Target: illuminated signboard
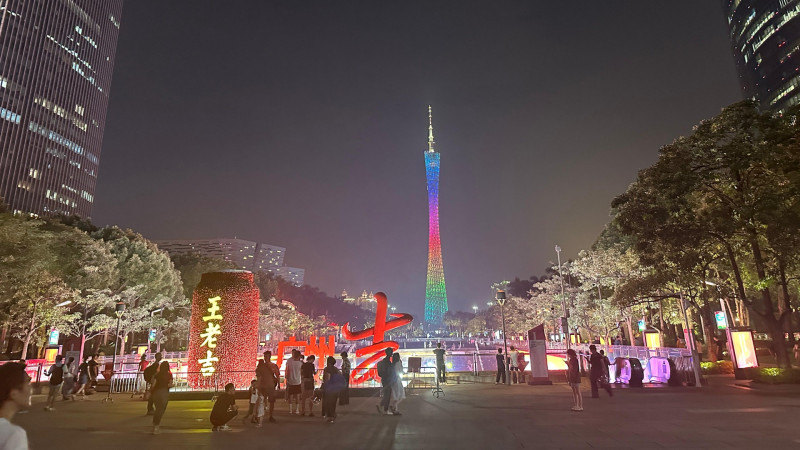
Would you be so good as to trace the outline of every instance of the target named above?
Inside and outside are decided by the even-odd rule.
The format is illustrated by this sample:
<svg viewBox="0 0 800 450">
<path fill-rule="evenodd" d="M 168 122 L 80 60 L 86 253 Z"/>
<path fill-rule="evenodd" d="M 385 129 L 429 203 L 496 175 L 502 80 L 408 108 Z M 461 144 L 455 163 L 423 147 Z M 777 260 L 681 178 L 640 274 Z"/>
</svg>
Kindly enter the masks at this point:
<svg viewBox="0 0 800 450">
<path fill-rule="evenodd" d="M 327 344 L 324 337 L 318 338 L 312 335 L 308 341 L 297 341 L 293 335 L 289 340 L 279 342 L 276 353 L 279 363 L 281 363 L 287 348 L 291 349 L 304 348 L 303 354 L 304 356 L 314 355 L 319 367 L 324 369 L 326 362 L 326 357 L 335 355 L 335 351 L 336 341 L 334 336 L 327 336 Z"/>
<path fill-rule="evenodd" d="M 717 326 L 717 328 L 721 330 L 726 329 L 728 327 L 726 315 L 723 311 L 716 311 L 715 314 L 715 318 Z"/>
<path fill-rule="evenodd" d="M 52 328 L 48 335 L 48 345 L 53 346 L 57 346 L 59 341 L 59 330 L 55 328 Z"/>
<path fill-rule="evenodd" d="M 156 329 L 150 329 L 149 331 L 148 338 L 149 342 L 155 342 L 156 338 Z"/>
<path fill-rule="evenodd" d="M 413 321 L 413 317 L 407 313 L 388 314 L 394 319 L 386 320 L 388 308 L 388 300 L 385 293 L 379 292 L 374 295 L 376 302 L 375 326 L 360 331 L 354 332 L 349 329 L 349 322 L 344 324 L 342 328 L 342 335 L 348 340 L 358 340 L 372 338 L 373 344 L 356 350 L 356 357 L 371 355 L 357 366 L 351 373 L 352 383 L 357 384 L 372 379 L 379 379 L 377 371 L 373 366 L 381 359 L 385 357 L 385 349 L 390 348 L 397 351 L 399 344 L 394 341 L 384 341 L 385 332 L 400 327 L 404 326 Z"/>
<path fill-rule="evenodd" d="M 735 356 L 736 366 L 741 369 L 742 368 L 758 367 L 758 362 L 754 346 L 752 332 L 748 330 L 749 331 L 730 331 Z"/>
<path fill-rule="evenodd" d="M 214 355 L 214 350 L 217 346 L 217 336 L 221 334 L 221 324 L 214 321 L 222 321 L 223 317 L 218 313 L 220 309 L 218 303 L 222 297 L 216 296 L 207 300 L 210 304 L 207 310 L 209 314 L 207 316 L 203 316 L 203 320 L 207 325 L 203 333 L 200 334 L 201 342 L 200 347 L 206 347 L 206 356 L 197 360 L 201 366 L 200 370 L 203 376 L 210 376 L 216 371 L 215 364 L 220 359 Z"/>
<path fill-rule="evenodd" d="M 646 328 L 646 324 L 645 320 L 640 320 L 639 319 L 638 324 L 639 331 L 644 331 Z"/>
<path fill-rule="evenodd" d="M 656 331 L 646 331 L 644 334 L 645 341 L 645 345 L 649 348 L 656 348 L 661 347 L 660 334 Z"/>
</svg>

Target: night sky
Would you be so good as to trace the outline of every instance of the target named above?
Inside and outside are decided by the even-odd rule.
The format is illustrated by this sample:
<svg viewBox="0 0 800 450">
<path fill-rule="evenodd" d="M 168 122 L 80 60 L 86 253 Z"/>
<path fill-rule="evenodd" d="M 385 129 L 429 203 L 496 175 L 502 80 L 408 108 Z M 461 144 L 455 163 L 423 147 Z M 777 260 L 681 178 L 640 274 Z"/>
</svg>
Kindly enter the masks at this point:
<svg viewBox="0 0 800 450">
<path fill-rule="evenodd" d="M 716 1 L 625 2 L 367 1 L 205 1 L 127 0 L 125 5 L 93 215 L 94 222 L 133 228 L 152 240 L 235 237 L 287 247 L 286 265 L 306 268 L 306 282 L 333 294 L 384 290 L 398 310 L 422 317 L 427 259 L 427 200 L 423 152 L 427 149 L 427 105 L 432 104 L 436 147 L 441 154 L 440 223 L 450 309 L 471 310 L 472 305 L 486 307 L 492 281 L 543 274 L 559 243 L 566 259 L 591 245 L 609 218 L 609 202 L 635 179 L 637 171 L 655 162 L 659 148 L 740 98 L 723 15 Z"/>
</svg>

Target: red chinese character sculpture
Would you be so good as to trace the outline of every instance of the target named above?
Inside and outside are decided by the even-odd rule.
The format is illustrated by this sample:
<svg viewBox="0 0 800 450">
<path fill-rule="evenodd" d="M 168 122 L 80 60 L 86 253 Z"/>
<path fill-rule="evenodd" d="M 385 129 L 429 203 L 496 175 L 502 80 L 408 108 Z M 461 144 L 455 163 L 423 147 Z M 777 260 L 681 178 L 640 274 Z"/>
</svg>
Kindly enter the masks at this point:
<svg viewBox="0 0 800 450">
<path fill-rule="evenodd" d="M 342 328 L 342 335 L 348 340 L 359 340 L 372 337 L 373 344 L 356 350 L 356 358 L 371 354 L 371 356 L 360 363 L 351 373 L 351 383 L 356 384 L 372 379 L 378 379 L 377 372 L 371 367 L 383 357 L 386 348 L 399 349 L 399 344 L 393 341 L 384 341 L 385 332 L 409 324 L 414 318 L 407 313 L 389 314 L 395 319 L 387 320 L 388 300 L 386 294 L 379 292 L 373 295 L 377 304 L 374 326 L 361 331 L 354 332 L 349 329 L 349 322 L 344 324 Z"/>
</svg>

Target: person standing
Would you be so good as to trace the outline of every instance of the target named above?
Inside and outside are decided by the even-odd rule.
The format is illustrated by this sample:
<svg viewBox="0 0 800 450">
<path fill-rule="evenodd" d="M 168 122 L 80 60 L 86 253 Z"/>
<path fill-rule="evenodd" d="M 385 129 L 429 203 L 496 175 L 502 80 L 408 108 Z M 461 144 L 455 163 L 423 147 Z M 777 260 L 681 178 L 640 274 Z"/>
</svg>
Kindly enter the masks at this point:
<svg viewBox="0 0 800 450">
<path fill-rule="evenodd" d="M 280 375 L 280 371 L 278 366 L 271 362 L 271 351 L 265 351 L 263 355 L 264 359 L 259 362 L 256 369 L 256 375 L 258 382 L 258 387 L 261 394 L 264 398 L 264 402 L 269 402 L 269 422 L 275 423 L 276 421 L 273 416 L 274 412 L 274 407 L 276 396 L 276 388 Z"/>
<path fill-rule="evenodd" d="M 604 350 L 600 350 L 599 352 L 601 355 L 603 359 L 604 374 L 605 378 L 605 383 L 609 384 L 610 380 L 610 371 L 609 366 L 610 368 L 611 363 L 609 359 L 605 354 Z"/>
<path fill-rule="evenodd" d="M 169 390 L 172 386 L 173 382 L 173 378 L 168 361 L 162 361 L 158 367 L 157 373 L 155 374 L 153 384 L 151 388 L 152 394 L 151 394 L 155 408 L 153 416 L 153 434 L 160 434 L 160 424 L 168 404 L 169 396 Z"/>
<path fill-rule="evenodd" d="M 309 417 L 313 417 L 313 405 L 315 385 L 314 376 L 316 372 L 314 355 L 309 355 L 306 361 L 301 368 L 302 389 L 301 396 L 301 416 L 306 416 L 306 404 L 308 404 Z"/>
<path fill-rule="evenodd" d="M 342 363 L 341 368 L 342 376 L 345 378 L 346 384 L 345 388 L 340 392 L 339 397 L 339 405 L 349 405 L 349 386 L 351 370 L 351 363 L 348 358 L 348 353 L 343 351 L 340 355 L 342 359 Z"/>
<path fill-rule="evenodd" d="M 568 348 L 567 353 L 568 360 L 567 361 L 567 381 L 572 390 L 573 398 L 573 405 L 571 409 L 574 411 L 583 411 L 582 402 L 582 395 L 580 390 L 581 382 L 581 376 L 576 351 Z"/>
<path fill-rule="evenodd" d="M 54 410 L 53 406 L 57 395 L 61 391 L 64 375 L 63 355 L 57 355 L 55 359 L 55 364 L 48 369 L 45 373 L 49 378 L 49 389 L 45 407 L 44 410 L 49 412 Z"/>
<path fill-rule="evenodd" d="M 498 352 L 496 355 L 497 371 L 496 376 L 496 380 L 495 384 L 499 384 L 502 376 L 502 383 L 505 384 L 506 382 L 505 364 L 503 354 L 503 349 L 498 347 Z"/>
<path fill-rule="evenodd" d="M 389 405 L 391 398 L 391 392 L 393 380 L 393 372 L 391 369 L 391 360 L 393 352 L 393 348 L 386 348 L 385 353 L 386 357 L 377 363 L 377 369 L 378 375 L 381 381 L 381 402 L 377 407 L 379 414 L 390 414 L 389 409 Z"/>
<path fill-rule="evenodd" d="M 30 407 L 32 390 L 29 376 L 25 373 L 25 364 L 9 362 L 0 366 L 0 448 L 11 450 L 27 450 L 29 446 L 25 430 L 19 426 L 10 422 L 19 411 Z"/>
<path fill-rule="evenodd" d="M 89 374 L 89 390 L 95 391 L 97 387 L 97 380 L 99 373 L 99 365 L 96 360 L 97 356 L 95 355 L 90 357 L 88 364 Z"/>
<path fill-rule="evenodd" d="M 599 383 L 608 392 L 609 396 L 613 396 L 610 386 L 607 382 L 603 382 L 603 377 L 605 374 L 605 370 L 603 369 L 604 363 L 604 357 L 597 352 L 596 346 L 593 344 L 589 346 L 590 352 L 590 357 L 589 361 L 590 367 L 590 382 L 592 398 L 599 398 L 598 385 Z"/>
<path fill-rule="evenodd" d="M 131 397 L 135 394 L 139 393 L 143 395 L 146 389 L 146 385 L 144 373 L 149 363 L 146 358 L 146 354 L 142 354 L 137 369 L 137 374 L 136 391 Z"/>
<path fill-rule="evenodd" d="M 338 395 L 345 386 L 345 381 L 340 371 L 335 365 L 335 357 L 329 356 L 326 361 L 327 364 L 323 372 L 323 417 L 326 417 L 328 423 L 334 423 L 336 416 L 336 408 L 338 401 Z"/>
<path fill-rule="evenodd" d="M 233 383 L 227 383 L 225 387 L 224 393 L 219 396 L 213 406 L 210 416 L 210 421 L 212 425 L 212 431 L 228 431 L 232 428 L 226 424 L 231 420 L 238 415 L 238 407 L 235 402 L 235 387 Z"/>
<path fill-rule="evenodd" d="M 299 401 L 301 393 L 302 376 L 301 373 L 302 362 L 300 359 L 300 352 L 297 350 L 292 350 L 291 357 L 286 361 L 284 370 L 287 387 L 287 398 L 289 405 L 289 414 L 300 414 L 300 406 Z"/>
<path fill-rule="evenodd" d="M 162 354 L 158 351 L 155 355 L 155 362 L 144 369 L 143 374 L 146 383 L 145 392 L 145 396 L 147 400 L 147 415 L 153 415 L 155 410 L 154 402 L 152 393 L 152 386 L 162 358 Z"/>
<path fill-rule="evenodd" d="M 519 352 L 511 345 L 509 355 L 509 377 L 511 377 L 511 384 L 518 384 L 520 380 L 519 379 L 519 375 L 518 358 Z"/>
<path fill-rule="evenodd" d="M 406 398 L 405 391 L 402 381 L 403 373 L 403 367 L 402 362 L 398 353 L 394 353 L 392 357 L 392 365 L 391 369 L 394 375 L 391 393 L 390 410 L 393 415 L 401 415 L 397 408 L 399 403 Z"/>
<path fill-rule="evenodd" d="M 446 377 L 445 356 L 446 350 L 442 346 L 441 342 L 437 343 L 437 348 L 433 350 L 436 358 L 436 370 L 438 381 L 443 384 L 446 384 Z"/>
<path fill-rule="evenodd" d="M 75 386 L 76 369 L 75 366 L 74 357 L 70 356 L 68 360 L 64 367 L 64 381 L 62 389 L 62 400 L 67 400 L 71 398 L 74 398 L 72 394 Z"/>
</svg>

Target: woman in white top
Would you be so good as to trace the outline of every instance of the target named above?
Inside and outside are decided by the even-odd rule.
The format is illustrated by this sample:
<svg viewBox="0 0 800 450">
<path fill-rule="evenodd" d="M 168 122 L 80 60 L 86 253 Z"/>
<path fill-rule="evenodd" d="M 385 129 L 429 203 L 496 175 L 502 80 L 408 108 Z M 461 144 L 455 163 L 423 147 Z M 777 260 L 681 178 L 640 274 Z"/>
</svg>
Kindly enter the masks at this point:
<svg viewBox="0 0 800 450">
<path fill-rule="evenodd" d="M 391 389 L 390 410 L 393 415 L 401 415 L 397 409 L 397 405 L 406 398 L 404 387 L 402 383 L 403 371 L 403 365 L 399 353 L 394 353 L 392 356 L 392 364 L 391 368 L 394 372 Z"/>
<path fill-rule="evenodd" d="M 25 371 L 25 365 L 20 363 L 7 363 L 0 366 L 0 450 L 28 450 L 28 442 L 25 430 L 18 426 L 10 423 L 17 412 L 30 406 L 31 398 L 31 391 L 30 378 Z"/>
</svg>

